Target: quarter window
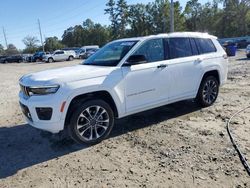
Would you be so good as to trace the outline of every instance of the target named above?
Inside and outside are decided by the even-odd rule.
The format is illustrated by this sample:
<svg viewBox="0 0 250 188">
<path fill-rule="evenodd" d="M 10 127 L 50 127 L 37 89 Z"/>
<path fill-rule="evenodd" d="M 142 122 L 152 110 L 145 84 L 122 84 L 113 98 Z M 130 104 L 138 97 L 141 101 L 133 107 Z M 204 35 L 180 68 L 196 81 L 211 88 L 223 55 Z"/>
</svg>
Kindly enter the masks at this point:
<svg viewBox="0 0 250 188">
<path fill-rule="evenodd" d="M 161 39 L 153 39 L 148 41 L 146 41 L 138 50 L 137 49 L 133 55 L 144 55 L 146 58 L 147 62 L 155 62 L 164 60 L 164 55 L 163 40 Z"/>
<path fill-rule="evenodd" d="M 185 57 L 192 56 L 192 50 L 190 45 L 189 38 L 169 38 L 169 45 L 170 59 Z"/>
<path fill-rule="evenodd" d="M 216 52 L 216 49 L 212 41 L 211 40 L 211 39 L 196 38 L 195 41 L 196 43 L 200 54 L 215 52 Z"/>
</svg>

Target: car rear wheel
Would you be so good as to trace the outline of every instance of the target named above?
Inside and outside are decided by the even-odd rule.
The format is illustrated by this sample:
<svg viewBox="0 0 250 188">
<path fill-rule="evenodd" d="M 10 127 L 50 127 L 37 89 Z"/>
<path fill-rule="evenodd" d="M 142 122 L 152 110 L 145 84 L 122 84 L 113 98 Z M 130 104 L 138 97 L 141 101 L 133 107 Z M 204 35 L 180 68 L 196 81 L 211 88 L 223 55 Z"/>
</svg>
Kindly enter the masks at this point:
<svg viewBox="0 0 250 188">
<path fill-rule="evenodd" d="M 202 81 L 196 98 L 199 103 L 202 107 L 206 107 L 210 106 L 216 101 L 219 91 L 219 83 L 217 79 L 213 76 L 209 76 L 202 80 Z"/>
<path fill-rule="evenodd" d="M 4 63 L 8 63 L 7 59 L 6 61 L 5 59 Z"/>
<path fill-rule="evenodd" d="M 94 144 L 99 142 L 106 138 L 108 136 L 112 129 L 114 124 L 114 114 L 111 108 L 105 101 L 101 100 L 97 100 L 93 99 L 82 103 L 83 104 L 79 105 L 73 113 L 70 119 L 70 125 L 68 125 L 68 132 L 70 137 L 77 142 L 83 144 Z"/>
<path fill-rule="evenodd" d="M 50 57 L 48 60 L 49 63 L 52 63 L 53 61 L 52 57 L 51 59 Z"/>
</svg>

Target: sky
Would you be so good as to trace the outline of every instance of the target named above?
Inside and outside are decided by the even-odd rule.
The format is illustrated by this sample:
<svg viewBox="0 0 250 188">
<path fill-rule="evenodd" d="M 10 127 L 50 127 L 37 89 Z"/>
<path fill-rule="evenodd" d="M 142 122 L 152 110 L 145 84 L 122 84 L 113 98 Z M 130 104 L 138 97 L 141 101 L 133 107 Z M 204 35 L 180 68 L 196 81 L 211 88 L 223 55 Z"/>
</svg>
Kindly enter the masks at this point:
<svg viewBox="0 0 250 188">
<path fill-rule="evenodd" d="M 5 42 L 3 32 L 3 27 L 5 31 L 8 44 L 12 43 L 19 49 L 24 49 L 25 45 L 23 44 L 22 39 L 28 35 L 35 36 L 40 40 L 39 28 L 38 23 L 39 18 L 41 26 L 43 41 L 45 37 L 57 36 L 60 40 L 63 33 L 68 27 L 73 26 L 77 24 L 81 24 L 85 19 L 89 18 L 95 22 L 105 25 L 110 25 L 109 16 L 104 14 L 105 5 L 108 0 L 44 0 L 40 1 L 34 0 L 2 0 L 0 6 L 0 43 L 5 47 Z M 151 2 L 154 0 L 127 0 L 128 4 L 145 3 Z M 184 8 L 187 1 L 182 0 L 180 3 L 183 8 Z M 200 3 L 204 4 L 208 0 L 201 0 Z"/>
</svg>

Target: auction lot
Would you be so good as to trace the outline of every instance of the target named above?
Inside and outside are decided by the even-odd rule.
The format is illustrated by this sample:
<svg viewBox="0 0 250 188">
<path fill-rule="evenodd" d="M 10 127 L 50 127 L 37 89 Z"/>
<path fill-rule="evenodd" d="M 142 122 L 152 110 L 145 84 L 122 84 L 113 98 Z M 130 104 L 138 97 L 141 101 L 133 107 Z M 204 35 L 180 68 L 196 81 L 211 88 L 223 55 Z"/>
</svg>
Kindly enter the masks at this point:
<svg viewBox="0 0 250 188">
<path fill-rule="evenodd" d="M 18 96 L 19 89 L 18 80 L 24 74 L 42 70 L 79 64 L 80 60 L 52 63 L 22 63 L 0 64 L 0 178 L 0 187 L 122 187 L 250 187 L 250 180 L 231 143 L 226 130 L 226 120 L 234 113 L 250 104 L 250 59 L 246 59 L 243 51 L 237 53 L 236 57 L 229 58 L 229 66 L 228 83 L 221 88 L 217 102 L 209 108 L 201 109 L 192 101 L 186 101 L 180 102 L 128 117 L 117 121 L 110 137 L 99 144 L 87 147 L 76 144 L 68 139 L 61 140 L 56 136 L 51 136 L 26 124 L 19 107 Z M 248 159 L 250 158 L 250 108 L 232 120 L 233 133 L 241 149 Z"/>
</svg>

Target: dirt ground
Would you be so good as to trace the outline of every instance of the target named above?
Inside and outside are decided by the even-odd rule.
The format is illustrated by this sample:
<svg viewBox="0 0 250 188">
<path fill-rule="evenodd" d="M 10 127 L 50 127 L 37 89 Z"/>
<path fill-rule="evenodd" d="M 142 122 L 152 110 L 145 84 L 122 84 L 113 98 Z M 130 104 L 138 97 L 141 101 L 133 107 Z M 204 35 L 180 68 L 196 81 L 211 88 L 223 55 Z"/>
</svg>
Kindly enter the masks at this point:
<svg viewBox="0 0 250 188">
<path fill-rule="evenodd" d="M 18 94 L 19 90 L 18 79 L 24 74 L 50 68 L 66 66 L 79 63 L 80 61 L 54 63 L 50 64 L 24 63 L 18 64 L 0 64 L 0 187 L 113 187 L 236 187 L 250 187 L 250 179 L 243 167 L 230 141 L 226 131 L 226 121 L 233 113 L 246 106 L 250 105 L 250 60 L 246 59 L 243 52 L 238 52 L 237 56 L 230 59 L 228 81 L 221 89 L 217 102 L 209 108 L 201 109 L 192 101 L 186 101 L 180 102 L 131 116 L 117 121 L 110 137 L 101 143 L 90 147 L 84 147 L 66 139 L 61 140 L 56 136 L 51 136 L 26 124 L 18 104 Z M 232 120 L 232 129 L 238 143 L 248 159 L 250 158 L 250 108 Z"/>
</svg>

